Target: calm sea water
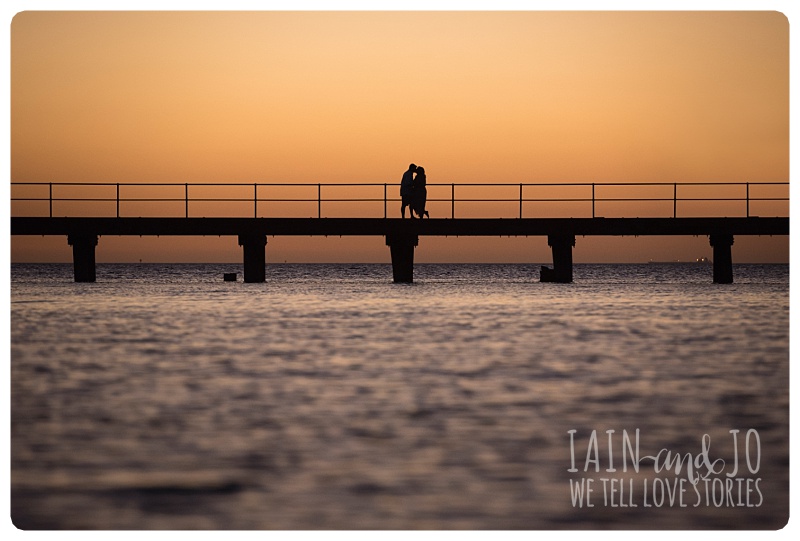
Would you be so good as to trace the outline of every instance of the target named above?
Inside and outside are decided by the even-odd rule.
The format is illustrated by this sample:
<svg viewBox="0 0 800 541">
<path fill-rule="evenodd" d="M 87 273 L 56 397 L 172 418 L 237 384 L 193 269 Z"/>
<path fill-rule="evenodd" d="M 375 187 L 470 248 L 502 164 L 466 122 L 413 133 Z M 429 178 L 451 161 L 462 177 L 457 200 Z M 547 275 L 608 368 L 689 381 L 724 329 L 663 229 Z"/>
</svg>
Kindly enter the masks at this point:
<svg viewBox="0 0 800 541">
<path fill-rule="evenodd" d="M 11 507 L 14 524 L 23 529 L 428 529 L 781 528 L 789 517 L 789 265 L 737 265 L 733 285 L 714 285 L 706 265 L 576 265 L 574 284 L 542 284 L 533 265 L 416 265 L 414 284 L 392 284 L 390 265 L 268 265 L 266 284 L 225 283 L 221 274 L 241 269 L 234 265 L 99 265 L 97 284 L 73 284 L 70 265 L 11 265 Z M 632 462 L 638 428 L 639 472 Z M 669 466 L 667 453 L 687 459 Z"/>
</svg>

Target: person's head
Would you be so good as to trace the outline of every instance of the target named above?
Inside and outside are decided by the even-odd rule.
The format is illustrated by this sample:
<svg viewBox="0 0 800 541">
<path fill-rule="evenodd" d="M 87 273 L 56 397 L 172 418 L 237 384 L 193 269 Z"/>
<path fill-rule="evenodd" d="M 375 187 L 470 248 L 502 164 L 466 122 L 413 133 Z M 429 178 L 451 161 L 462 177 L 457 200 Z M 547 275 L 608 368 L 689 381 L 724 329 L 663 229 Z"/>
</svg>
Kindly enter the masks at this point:
<svg viewBox="0 0 800 541">
<path fill-rule="evenodd" d="M 419 174 L 423 174 L 423 176 L 425 172 L 423 167 L 421 166 L 417 166 L 416 169 L 416 173 Z"/>
<path fill-rule="evenodd" d="M 409 166 L 409 170 L 413 172 L 417 170 L 417 166 L 415 164 L 411 163 Z"/>
</svg>

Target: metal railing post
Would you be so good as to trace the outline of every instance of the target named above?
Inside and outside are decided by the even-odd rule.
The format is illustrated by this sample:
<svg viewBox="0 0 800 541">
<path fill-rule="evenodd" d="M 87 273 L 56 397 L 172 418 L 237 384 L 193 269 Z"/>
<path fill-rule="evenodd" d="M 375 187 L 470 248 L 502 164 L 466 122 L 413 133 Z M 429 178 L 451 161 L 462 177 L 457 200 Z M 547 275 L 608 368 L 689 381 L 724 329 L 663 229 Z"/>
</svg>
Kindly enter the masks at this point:
<svg viewBox="0 0 800 541">
<path fill-rule="evenodd" d="M 116 185 L 116 217 L 119 218 L 120 216 L 120 185 L 118 182 Z"/>
<path fill-rule="evenodd" d="M 49 217 L 52 218 L 53 216 L 53 185 L 51 181 L 49 184 Z"/>
<path fill-rule="evenodd" d="M 677 183 L 673 183 L 673 218 L 677 218 Z"/>
<path fill-rule="evenodd" d="M 384 183 L 384 218 L 387 218 L 388 214 L 387 213 L 387 201 L 388 203 L 387 194 L 387 183 Z"/>
<path fill-rule="evenodd" d="M 595 211 L 595 183 L 592 183 L 592 218 L 596 218 Z"/>
<path fill-rule="evenodd" d="M 455 188 L 455 183 L 451 183 L 451 218 L 454 219 L 455 198 L 454 194 Z"/>
<path fill-rule="evenodd" d="M 519 188 L 519 218 L 522 219 L 523 215 L 523 185 L 524 184 L 520 183 Z"/>
<path fill-rule="evenodd" d="M 185 217 L 188 218 L 189 216 L 189 208 L 188 187 L 188 183 L 186 183 L 185 186 Z"/>
<path fill-rule="evenodd" d="M 258 204 L 257 194 L 258 184 L 254 182 L 254 218 L 258 218 L 257 209 L 257 202 Z"/>
<path fill-rule="evenodd" d="M 746 217 L 750 218 L 749 207 L 749 182 L 747 182 L 746 185 Z"/>
<path fill-rule="evenodd" d="M 321 218 L 321 183 L 318 183 L 318 218 Z"/>
</svg>

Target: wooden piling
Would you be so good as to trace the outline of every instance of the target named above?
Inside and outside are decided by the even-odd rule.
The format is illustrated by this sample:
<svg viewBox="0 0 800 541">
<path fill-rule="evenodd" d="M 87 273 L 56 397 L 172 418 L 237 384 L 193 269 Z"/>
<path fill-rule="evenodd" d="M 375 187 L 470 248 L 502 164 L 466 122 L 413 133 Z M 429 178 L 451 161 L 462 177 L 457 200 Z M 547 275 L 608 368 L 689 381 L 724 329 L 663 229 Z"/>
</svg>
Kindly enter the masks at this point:
<svg viewBox="0 0 800 541">
<path fill-rule="evenodd" d="M 70 234 L 68 237 L 68 244 L 72 246 L 73 254 L 74 278 L 75 282 L 96 282 L 96 267 L 95 248 L 98 243 L 98 236 L 90 234 Z"/>
<path fill-rule="evenodd" d="M 573 282 L 573 268 L 572 249 L 575 244 L 575 235 L 569 234 L 554 234 L 548 236 L 548 245 L 551 247 L 553 256 L 553 268 L 541 267 L 540 282 L 567 283 Z"/>
<path fill-rule="evenodd" d="M 265 267 L 266 262 L 265 251 L 267 240 L 266 235 L 252 234 L 238 235 L 238 244 L 243 247 L 244 269 L 244 282 L 249 283 L 264 283 L 266 278 Z"/>
<path fill-rule="evenodd" d="M 413 283 L 413 275 L 414 253 L 415 248 L 418 244 L 418 235 L 408 234 L 386 234 L 386 243 L 390 248 L 394 283 Z"/>
<path fill-rule="evenodd" d="M 728 284 L 733 283 L 732 246 L 734 242 L 734 236 L 731 234 L 712 234 L 710 237 L 710 244 L 713 248 L 713 283 Z"/>
</svg>

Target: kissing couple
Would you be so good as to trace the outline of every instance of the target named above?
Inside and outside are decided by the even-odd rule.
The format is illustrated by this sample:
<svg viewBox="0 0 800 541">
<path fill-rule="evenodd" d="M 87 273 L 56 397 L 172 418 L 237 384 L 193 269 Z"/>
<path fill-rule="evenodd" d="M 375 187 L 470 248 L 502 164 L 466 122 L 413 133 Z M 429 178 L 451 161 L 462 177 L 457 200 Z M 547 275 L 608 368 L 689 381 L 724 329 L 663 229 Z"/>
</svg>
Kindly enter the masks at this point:
<svg viewBox="0 0 800 541">
<path fill-rule="evenodd" d="M 421 218 L 426 217 L 430 218 L 429 213 L 425 209 L 427 198 L 426 177 L 424 168 L 416 165 L 412 163 L 403 175 L 400 186 L 401 204 L 401 217 L 405 219 L 405 208 L 409 207 L 410 218 L 414 218 L 414 212 Z"/>
</svg>

